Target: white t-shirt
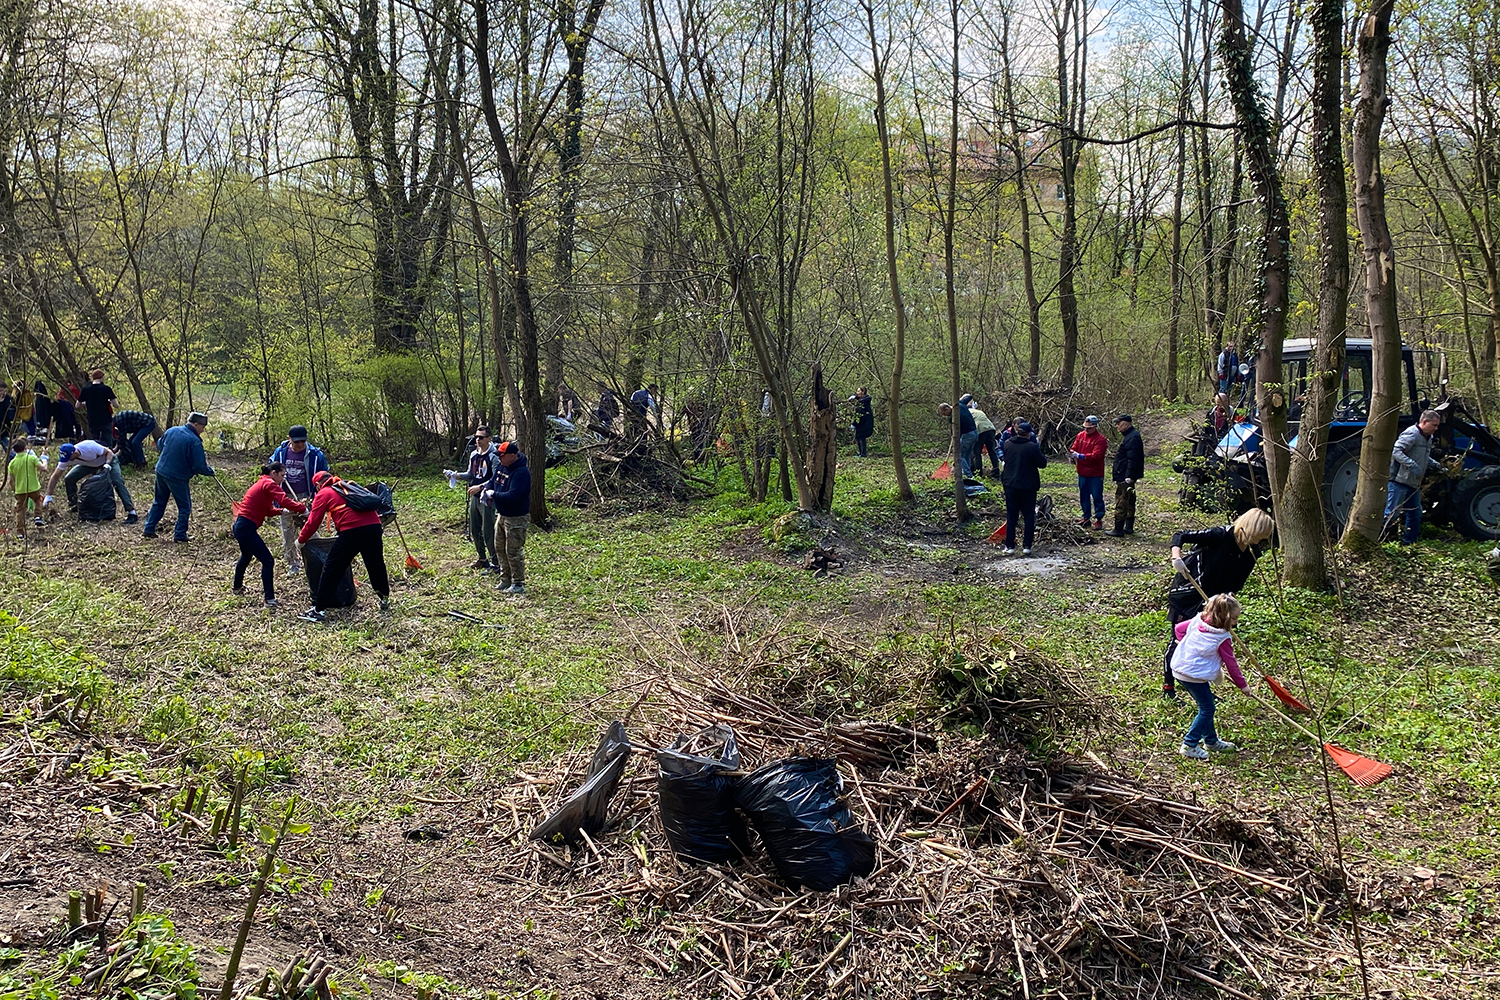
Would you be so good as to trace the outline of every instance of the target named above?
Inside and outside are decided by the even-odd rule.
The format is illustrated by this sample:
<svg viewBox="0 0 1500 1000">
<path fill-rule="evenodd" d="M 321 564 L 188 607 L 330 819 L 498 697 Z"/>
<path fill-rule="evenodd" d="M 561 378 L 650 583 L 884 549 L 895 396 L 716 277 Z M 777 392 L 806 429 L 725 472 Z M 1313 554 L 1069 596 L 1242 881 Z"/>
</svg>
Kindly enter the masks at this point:
<svg viewBox="0 0 1500 1000">
<path fill-rule="evenodd" d="M 78 443 L 75 448 L 75 460 L 84 466 L 92 468 L 101 468 L 107 463 L 106 454 L 109 450 L 103 445 L 91 440 L 85 440 Z"/>
</svg>

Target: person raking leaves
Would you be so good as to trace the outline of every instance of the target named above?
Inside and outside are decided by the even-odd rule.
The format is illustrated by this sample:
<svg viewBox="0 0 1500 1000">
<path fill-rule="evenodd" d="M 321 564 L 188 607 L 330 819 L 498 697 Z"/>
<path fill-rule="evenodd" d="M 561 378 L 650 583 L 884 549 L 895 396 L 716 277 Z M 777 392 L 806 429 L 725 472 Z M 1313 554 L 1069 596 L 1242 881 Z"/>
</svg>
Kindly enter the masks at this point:
<svg viewBox="0 0 1500 1000">
<path fill-rule="evenodd" d="M 1196 703 L 1197 713 L 1179 748 L 1180 755 L 1193 759 L 1207 760 L 1210 751 L 1227 752 L 1238 750 L 1236 745 L 1219 737 L 1214 722 L 1216 699 L 1211 686 L 1227 672 L 1233 683 L 1242 691 L 1249 691 L 1234 653 L 1231 631 L 1239 619 L 1241 609 L 1238 601 L 1232 595 L 1221 593 L 1211 597 L 1200 613 L 1174 626 L 1175 646 L 1168 663 L 1172 676 L 1182 683 Z"/>
<path fill-rule="evenodd" d="M 372 586 L 379 597 L 381 612 L 388 612 L 390 608 L 388 575 L 383 558 L 383 529 L 378 511 L 354 510 L 337 487 L 343 482 L 324 470 L 314 475 L 313 484 L 316 491 L 306 522 L 298 535 L 299 546 L 311 540 L 320 527 L 325 515 L 330 516 L 339 532 L 322 569 L 312 607 L 301 616 L 302 620 L 318 623 L 325 621 L 325 611 L 357 554 L 363 559 Z"/>
<path fill-rule="evenodd" d="M 252 558 L 260 562 L 264 604 L 270 609 L 279 606 L 274 591 L 274 558 L 258 531 L 267 517 L 287 513 L 300 514 L 305 512 L 304 505 L 286 495 L 283 488 L 285 465 L 277 460 L 261 466 L 261 476 L 247 490 L 242 500 L 234 504 L 235 519 L 231 531 L 240 548 L 240 555 L 234 570 L 232 589 L 236 595 L 244 595 L 244 574 Z"/>
</svg>

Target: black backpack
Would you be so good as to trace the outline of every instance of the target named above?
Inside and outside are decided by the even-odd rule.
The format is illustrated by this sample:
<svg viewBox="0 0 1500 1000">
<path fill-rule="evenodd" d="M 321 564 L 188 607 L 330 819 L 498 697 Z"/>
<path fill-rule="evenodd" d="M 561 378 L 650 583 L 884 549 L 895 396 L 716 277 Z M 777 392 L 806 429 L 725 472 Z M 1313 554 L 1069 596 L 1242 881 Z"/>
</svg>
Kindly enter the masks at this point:
<svg viewBox="0 0 1500 1000">
<path fill-rule="evenodd" d="M 358 512 L 376 512 L 384 522 L 396 514 L 391 486 L 382 482 L 376 482 L 367 487 L 348 481 L 340 481 L 332 487 L 344 500 L 349 509 Z"/>
</svg>

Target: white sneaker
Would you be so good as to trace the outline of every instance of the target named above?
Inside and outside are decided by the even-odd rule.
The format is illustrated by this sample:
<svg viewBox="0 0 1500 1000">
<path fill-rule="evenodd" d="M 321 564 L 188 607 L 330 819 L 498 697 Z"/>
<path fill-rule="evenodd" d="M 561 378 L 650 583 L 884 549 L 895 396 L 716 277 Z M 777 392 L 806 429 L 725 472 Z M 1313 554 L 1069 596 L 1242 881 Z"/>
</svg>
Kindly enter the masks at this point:
<svg viewBox="0 0 1500 1000">
<path fill-rule="evenodd" d="M 1193 746 L 1186 744 L 1181 744 L 1178 750 L 1179 754 L 1187 758 L 1198 760 L 1205 760 L 1209 759 L 1209 754 L 1207 750 L 1200 746 Z"/>
<path fill-rule="evenodd" d="M 1014 555 L 1016 551 L 1015 548 L 1006 546 L 1002 548 L 1001 554 L 1007 556 Z"/>
<path fill-rule="evenodd" d="M 1207 750 L 1217 752 L 1236 752 L 1239 748 L 1235 743 L 1221 739 L 1219 739 L 1214 742 L 1206 742 L 1204 745 Z"/>
<path fill-rule="evenodd" d="M 1032 554 L 1032 550 L 1029 548 L 1022 548 L 1022 556 L 1029 556 Z"/>
</svg>

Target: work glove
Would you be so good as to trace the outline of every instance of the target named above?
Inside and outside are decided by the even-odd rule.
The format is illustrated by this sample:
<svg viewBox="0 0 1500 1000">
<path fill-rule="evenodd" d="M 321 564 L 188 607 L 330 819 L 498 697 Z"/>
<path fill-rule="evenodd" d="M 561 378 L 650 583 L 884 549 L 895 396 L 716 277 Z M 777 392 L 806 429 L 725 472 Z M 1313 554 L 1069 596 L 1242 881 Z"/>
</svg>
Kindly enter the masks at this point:
<svg viewBox="0 0 1500 1000">
<path fill-rule="evenodd" d="M 1188 566 L 1183 558 L 1173 558 L 1171 564 L 1175 570 L 1185 576 L 1189 574 Z"/>
<path fill-rule="evenodd" d="M 1131 478 L 1127 478 L 1123 480 L 1123 481 L 1126 486 L 1133 486 L 1135 481 Z"/>
</svg>

